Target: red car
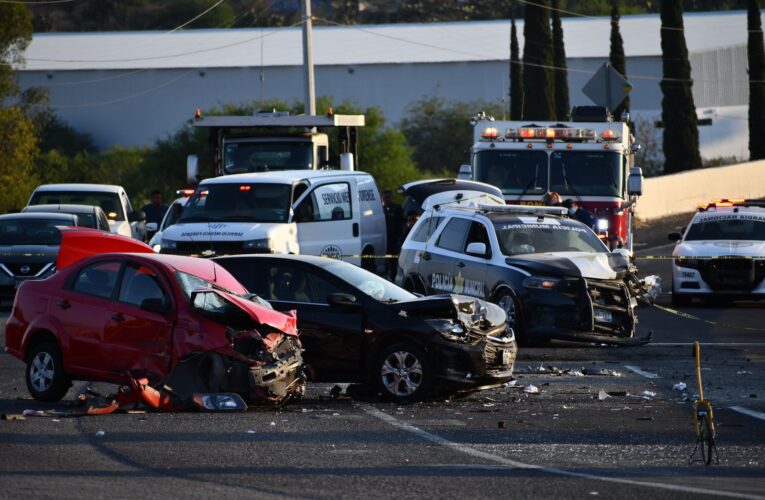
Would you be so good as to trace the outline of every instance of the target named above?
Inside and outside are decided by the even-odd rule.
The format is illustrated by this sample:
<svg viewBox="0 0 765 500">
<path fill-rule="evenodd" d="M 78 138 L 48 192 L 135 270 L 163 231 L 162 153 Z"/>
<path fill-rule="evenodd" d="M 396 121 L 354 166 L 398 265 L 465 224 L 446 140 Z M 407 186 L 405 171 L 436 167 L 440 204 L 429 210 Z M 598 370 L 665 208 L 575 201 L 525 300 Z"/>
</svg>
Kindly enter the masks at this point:
<svg viewBox="0 0 765 500">
<path fill-rule="evenodd" d="M 66 394 L 74 379 L 126 384 L 139 377 L 171 389 L 173 394 L 188 397 L 197 392 L 234 392 L 251 401 L 283 401 L 303 391 L 302 359 L 294 312 L 286 314 L 274 311 L 269 304 L 253 296 L 224 268 L 209 260 L 156 254 L 145 244 L 113 234 L 64 228 L 56 274 L 45 280 L 24 282 L 19 289 L 6 328 L 6 351 L 27 363 L 26 380 L 30 394 L 39 401 L 56 402 Z"/>
</svg>

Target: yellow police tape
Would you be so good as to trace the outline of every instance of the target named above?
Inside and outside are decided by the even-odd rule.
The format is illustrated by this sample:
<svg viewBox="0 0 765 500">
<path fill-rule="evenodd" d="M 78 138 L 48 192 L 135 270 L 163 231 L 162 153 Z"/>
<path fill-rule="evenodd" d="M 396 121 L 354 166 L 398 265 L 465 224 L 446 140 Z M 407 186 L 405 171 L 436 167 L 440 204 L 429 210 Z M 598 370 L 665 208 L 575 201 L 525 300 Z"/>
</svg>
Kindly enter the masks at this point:
<svg viewBox="0 0 765 500">
<path fill-rule="evenodd" d="M 671 314 L 687 319 L 704 322 L 711 325 L 725 328 L 738 329 L 748 331 L 765 332 L 765 328 L 747 327 L 728 324 L 705 319 L 697 316 L 674 309 L 662 306 L 654 303 L 653 306 L 656 308 Z"/>
<path fill-rule="evenodd" d="M 732 260 L 736 259 L 755 260 L 765 260 L 765 256 L 727 256 L 705 257 L 689 257 L 667 256 L 633 256 L 633 259 L 638 260 L 674 260 L 678 259 L 695 260 Z M 355 254 L 344 255 L 334 256 L 333 254 L 332 258 L 362 258 L 385 259 L 398 259 L 400 255 L 396 254 L 373 255 Z"/>
</svg>

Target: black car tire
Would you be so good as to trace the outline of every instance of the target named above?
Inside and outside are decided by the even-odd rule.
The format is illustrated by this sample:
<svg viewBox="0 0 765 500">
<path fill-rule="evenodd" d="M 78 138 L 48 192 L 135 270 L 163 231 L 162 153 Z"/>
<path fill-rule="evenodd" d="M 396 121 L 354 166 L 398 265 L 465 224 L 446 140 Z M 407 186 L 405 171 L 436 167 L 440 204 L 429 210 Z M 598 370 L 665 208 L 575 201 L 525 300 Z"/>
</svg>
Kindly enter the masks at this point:
<svg viewBox="0 0 765 500">
<path fill-rule="evenodd" d="M 72 384 L 63 367 L 63 358 L 57 342 L 43 342 L 33 347 L 28 355 L 26 371 L 26 382 L 29 393 L 36 400 L 46 402 L 57 402 L 65 396 Z"/>
<path fill-rule="evenodd" d="M 525 336 L 524 326 L 519 317 L 519 313 L 520 309 L 517 297 L 507 288 L 502 287 L 495 295 L 493 302 L 500 307 L 507 313 L 507 308 L 503 306 L 503 302 L 508 300 L 512 302 L 514 313 L 513 323 L 508 325 L 512 327 L 515 334 L 516 340 L 519 345 L 528 345 L 528 340 Z"/>
<path fill-rule="evenodd" d="M 671 305 L 675 307 L 685 307 L 690 306 L 692 301 L 691 297 L 680 294 L 675 293 L 674 283 L 673 282 L 671 300 Z"/>
<path fill-rule="evenodd" d="M 399 342 L 383 348 L 376 361 L 372 375 L 375 385 L 384 399 L 396 402 L 409 402 L 418 401 L 429 395 L 432 379 L 431 364 L 427 354 L 422 348 L 411 342 Z"/>
<path fill-rule="evenodd" d="M 410 276 L 405 279 L 403 284 L 403 288 L 411 293 L 419 293 L 424 295 L 425 293 L 424 287 L 420 285 L 421 281 L 417 277 L 413 276 Z"/>
</svg>

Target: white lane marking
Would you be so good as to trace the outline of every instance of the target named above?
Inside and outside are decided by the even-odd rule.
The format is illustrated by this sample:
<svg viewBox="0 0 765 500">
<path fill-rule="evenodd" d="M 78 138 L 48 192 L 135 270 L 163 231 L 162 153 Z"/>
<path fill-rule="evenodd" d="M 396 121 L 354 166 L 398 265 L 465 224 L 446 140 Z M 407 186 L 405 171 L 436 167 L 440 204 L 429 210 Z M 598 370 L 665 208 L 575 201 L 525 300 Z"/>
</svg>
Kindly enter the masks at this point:
<svg viewBox="0 0 765 500">
<path fill-rule="evenodd" d="M 765 421 L 765 413 L 749 409 L 744 407 L 738 406 L 732 406 L 728 408 L 737 412 L 751 417 Z"/>
<path fill-rule="evenodd" d="M 703 347 L 711 346 L 716 347 L 765 347 L 765 342 L 701 342 Z M 644 348 L 649 347 L 680 347 L 693 346 L 694 342 L 676 342 L 658 343 L 653 342 L 640 347 Z"/>
<path fill-rule="evenodd" d="M 764 500 L 765 496 L 751 495 L 734 492 L 687 486 L 635 480 L 623 478 L 601 476 L 593 474 L 577 472 L 567 470 L 524 463 L 509 459 L 490 453 L 481 451 L 464 444 L 454 442 L 395 418 L 367 403 L 354 404 L 368 414 L 390 425 L 414 434 L 423 439 L 450 449 L 454 451 L 474 457 L 498 463 L 507 467 L 528 470 L 536 470 L 556 475 L 643 487 L 647 487 L 672 491 L 708 495 L 716 495 L 725 497 Z"/>
<path fill-rule="evenodd" d="M 645 371 L 640 368 L 636 366 L 630 365 L 624 365 L 624 368 L 637 374 L 643 377 L 650 379 L 655 379 L 662 378 L 658 374 L 650 372 Z"/>
</svg>

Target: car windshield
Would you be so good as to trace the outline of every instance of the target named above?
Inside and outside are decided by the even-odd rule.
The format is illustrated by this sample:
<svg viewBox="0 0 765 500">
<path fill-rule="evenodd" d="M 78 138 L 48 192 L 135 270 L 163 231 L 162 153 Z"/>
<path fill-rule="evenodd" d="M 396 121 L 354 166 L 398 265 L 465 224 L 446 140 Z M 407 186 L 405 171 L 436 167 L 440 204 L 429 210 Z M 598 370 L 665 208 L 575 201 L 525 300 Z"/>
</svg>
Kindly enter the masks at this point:
<svg viewBox="0 0 765 500">
<path fill-rule="evenodd" d="M 179 222 L 183 223 L 194 222 L 259 222 L 284 223 L 288 221 L 292 186 L 288 184 L 266 183 L 228 183 L 224 184 L 213 184 L 200 187 L 189 200 L 183 210 Z"/>
<path fill-rule="evenodd" d="M 60 245 L 61 241 L 61 233 L 55 226 L 64 226 L 71 225 L 61 220 L 29 219 L 8 219 L 6 220 L 0 220 L 0 244 L 9 246 L 18 245 L 49 245 L 51 246 Z"/>
<path fill-rule="evenodd" d="M 474 157 L 474 166 L 475 180 L 496 186 L 501 189 L 504 194 L 532 194 L 541 195 L 547 192 L 548 180 L 548 155 L 545 151 L 507 150 L 494 150 L 478 151 Z"/>
<path fill-rule="evenodd" d="M 224 173 L 229 174 L 281 170 L 301 170 L 313 168 L 312 142 L 236 142 L 226 144 L 224 150 Z"/>
<path fill-rule="evenodd" d="M 570 252 L 597 252 L 608 253 L 607 248 L 591 230 L 582 224 L 537 223 L 533 224 L 516 222 L 512 223 L 495 223 L 495 229 L 500 248 L 503 254 L 508 256 L 537 253 Z"/>
<path fill-rule="evenodd" d="M 371 297 L 381 302 L 394 302 L 414 300 L 416 296 L 388 281 L 372 273 L 351 264 L 340 262 L 326 265 L 326 270 Z"/>
<path fill-rule="evenodd" d="M 765 241 L 765 217 L 761 216 L 731 215 L 722 215 L 699 219 L 691 225 L 684 241 L 709 240 L 734 240 Z"/>
<path fill-rule="evenodd" d="M 622 171 L 622 155 L 617 152 L 593 151 L 556 151 L 551 154 L 550 163 L 550 184 L 549 191 L 556 192 L 563 196 L 568 195 L 575 196 L 583 194 L 594 196 L 606 196 L 621 197 L 623 180 Z"/>
<path fill-rule="evenodd" d="M 271 310 L 272 308 L 271 304 L 255 294 L 238 294 L 197 276 L 180 271 L 176 271 L 176 278 L 186 299 L 190 300 L 193 292 L 201 288 L 207 288 L 221 290 L 232 295 L 244 298 Z"/>
<path fill-rule="evenodd" d="M 183 210 L 184 204 L 180 202 L 175 202 L 170 208 L 167 212 L 163 220 L 161 228 L 162 231 L 178 222 Z"/>
<path fill-rule="evenodd" d="M 126 219 L 122 209 L 120 199 L 117 193 L 81 191 L 37 191 L 33 195 L 29 203 L 31 205 L 56 204 L 71 204 L 97 206 L 101 208 L 110 220 L 122 221 Z"/>
</svg>

